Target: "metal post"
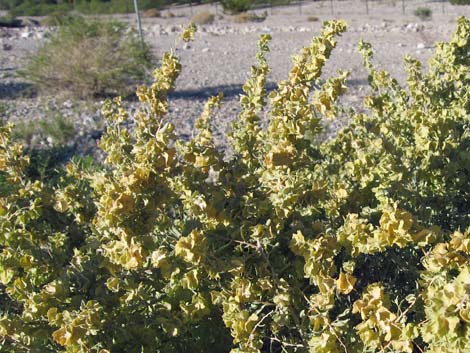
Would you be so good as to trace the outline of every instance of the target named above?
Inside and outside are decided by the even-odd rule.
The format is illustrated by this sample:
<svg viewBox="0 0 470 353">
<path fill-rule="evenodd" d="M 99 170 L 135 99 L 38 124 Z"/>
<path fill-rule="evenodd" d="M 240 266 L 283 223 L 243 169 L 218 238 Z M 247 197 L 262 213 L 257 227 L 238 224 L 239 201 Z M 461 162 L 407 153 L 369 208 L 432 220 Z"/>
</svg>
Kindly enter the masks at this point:
<svg viewBox="0 0 470 353">
<path fill-rule="evenodd" d="M 330 0 L 331 13 L 334 15 L 334 13 L 333 0 Z"/>
<path fill-rule="evenodd" d="M 405 14 L 405 0 L 402 0 L 402 13 Z"/>
<path fill-rule="evenodd" d="M 302 15 L 302 0 L 299 0 L 298 3 L 299 15 Z"/>
<path fill-rule="evenodd" d="M 366 14 L 369 14 L 368 0 L 365 0 L 366 10 Z"/>
<path fill-rule="evenodd" d="M 136 16 L 137 18 L 139 35 L 141 40 L 142 50 L 144 47 L 144 41 L 142 29 L 141 20 L 139 11 L 138 4 L 137 0 L 134 0 L 134 5 Z"/>
</svg>

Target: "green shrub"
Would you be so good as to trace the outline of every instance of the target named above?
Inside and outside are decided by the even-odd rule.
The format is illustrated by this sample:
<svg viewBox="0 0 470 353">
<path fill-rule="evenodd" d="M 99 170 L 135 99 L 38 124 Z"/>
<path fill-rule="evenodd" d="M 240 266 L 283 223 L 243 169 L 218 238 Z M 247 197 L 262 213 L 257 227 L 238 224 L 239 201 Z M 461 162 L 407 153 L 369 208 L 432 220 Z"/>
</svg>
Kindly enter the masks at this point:
<svg viewBox="0 0 470 353">
<path fill-rule="evenodd" d="M 0 235 L 0 277 L 3 315 L 0 324 L 4 352 L 74 352 L 248 353 L 295 352 L 307 353 L 384 352 L 465 352 L 470 345 L 470 131 L 470 77 L 470 21 L 460 17 L 457 30 L 449 42 L 438 44 L 426 73 L 415 59 L 405 58 L 408 88 L 403 88 L 388 73 L 374 68 L 371 45 L 361 42 L 359 47 L 371 86 L 364 113 L 352 113 L 352 124 L 330 141 L 321 144 L 319 138 L 324 122 L 348 111 L 335 103 L 344 90 L 348 71 L 322 81 L 322 71 L 346 25 L 341 21 L 326 22 L 322 32 L 294 58 L 291 72 L 268 97 L 265 85 L 270 70 L 266 60 L 270 35 L 261 35 L 257 59 L 240 100 L 241 110 L 229 135 L 234 154 L 228 158 L 215 147 L 210 122 L 221 102 L 222 95 L 210 98 L 196 123 L 196 135 L 189 141 L 177 140 L 168 116 L 168 97 L 182 68 L 174 52 L 164 54 L 153 84 L 136 91 L 143 108 L 132 116 L 125 111 L 119 98 L 106 101 L 102 110 L 109 126 L 99 145 L 108 155 L 102 168 L 72 161 L 66 168 L 66 173 L 55 185 L 25 174 L 29 158 L 10 139 L 10 126 L 0 128 Z M 260 117 L 269 116 L 268 126 L 264 129 Z M 185 30 L 183 38 L 189 40 L 194 34 Z"/>
<path fill-rule="evenodd" d="M 22 21 L 18 19 L 13 15 L 10 13 L 6 16 L 0 17 L 0 27 L 19 27 L 22 25 Z"/>
<path fill-rule="evenodd" d="M 73 96 L 79 98 L 85 98 L 112 94 L 128 94 L 139 80 L 142 80 L 149 65 L 149 49 L 145 44 L 141 43 L 135 33 L 127 33 L 124 25 L 117 22 L 109 22 L 89 21 L 82 18 L 73 18 L 60 27 L 44 45 L 34 54 L 30 58 L 26 69 L 22 72 L 23 76 L 34 83 L 42 92 Z"/>
<path fill-rule="evenodd" d="M 202 11 L 193 15 L 191 19 L 192 22 L 198 25 L 210 24 L 214 22 L 215 16 L 215 15 L 208 11 Z"/>
<path fill-rule="evenodd" d="M 468 5 L 470 4 L 470 0 L 449 0 L 449 3 L 453 5 Z"/>
<path fill-rule="evenodd" d="M 432 11 L 430 8 L 424 7 L 419 7 L 414 10 L 413 14 L 419 18 L 421 20 L 426 20 L 430 19 L 432 15 Z"/>
<path fill-rule="evenodd" d="M 315 22 L 319 21 L 319 18 L 316 16 L 308 16 L 307 19 L 308 22 Z"/>
<path fill-rule="evenodd" d="M 236 23 L 258 22 L 261 22 L 265 20 L 266 16 L 256 15 L 258 14 L 254 13 L 243 12 L 233 16 L 232 21 Z"/>
<path fill-rule="evenodd" d="M 48 118 L 39 119 L 27 122 L 20 122 L 16 124 L 12 134 L 13 138 L 29 148 L 34 148 L 44 144 L 57 145 L 64 145 L 73 140 L 76 133 L 73 122 L 57 112 Z"/>
<path fill-rule="evenodd" d="M 156 18 L 161 17 L 161 14 L 159 10 L 155 8 L 151 8 L 143 12 L 143 17 L 146 18 Z"/>
<path fill-rule="evenodd" d="M 41 25 L 46 26 L 60 26 L 67 25 L 72 22 L 78 20 L 76 15 L 72 15 L 68 13 L 70 12 L 64 11 L 55 11 L 46 17 L 41 21 Z"/>
<path fill-rule="evenodd" d="M 250 0 L 222 0 L 221 2 L 223 9 L 224 12 L 232 14 L 235 14 L 248 11 L 251 7 L 252 5 L 252 1 Z"/>
</svg>

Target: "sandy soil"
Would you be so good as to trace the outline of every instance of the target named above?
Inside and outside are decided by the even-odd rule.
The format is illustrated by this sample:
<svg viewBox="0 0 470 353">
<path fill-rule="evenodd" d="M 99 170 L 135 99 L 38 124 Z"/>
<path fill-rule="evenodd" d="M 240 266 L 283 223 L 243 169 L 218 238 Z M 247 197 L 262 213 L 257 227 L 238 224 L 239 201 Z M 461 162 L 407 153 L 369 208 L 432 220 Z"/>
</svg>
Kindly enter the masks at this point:
<svg viewBox="0 0 470 353">
<path fill-rule="evenodd" d="M 170 114 L 180 136 L 187 138 L 192 134 L 194 122 L 208 97 L 221 91 L 225 93 L 224 105 L 217 115 L 214 125 L 216 139 L 221 146 L 225 145 L 225 136 L 231 120 L 239 113 L 238 101 L 242 86 L 247 77 L 256 52 L 256 43 L 261 33 L 270 33 L 273 37 L 269 59 L 272 70 L 269 77 L 269 87 L 274 88 L 279 80 L 285 78 L 290 68 L 290 57 L 303 46 L 308 45 L 312 37 L 319 32 L 323 21 L 334 18 L 346 19 L 349 30 L 339 39 L 337 47 L 324 72 L 323 77 L 330 77 L 339 69 L 351 71 L 347 92 L 343 100 L 346 105 L 361 109 L 362 99 L 367 92 L 367 77 L 356 49 L 357 44 L 360 39 L 370 42 L 376 51 L 375 63 L 388 71 L 403 84 L 405 77 L 402 67 L 403 55 L 410 55 L 425 62 L 432 55 L 434 42 L 449 39 L 455 27 L 457 17 L 461 15 L 470 16 L 470 6 L 452 6 L 446 3 L 417 0 L 407 0 L 404 14 L 401 0 L 368 1 L 369 10 L 367 14 L 364 0 L 341 1 L 304 2 L 301 6 L 259 9 L 253 11 L 259 14 L 268 12 L 265 21 L 258 23 L 235 24 L 230 16 L 223 15 L 220 7 L 209 5 L 186 7 L 176 7 L 162 13 L 164 18 L 142 19 L 145 38 L 152 46 L 157 57 L 172 47 L 181 58 L 183 70 L 172 98 Z M 4 107 L 4 116 L 10 120 L 28 120 L 44 117 L 52 108 L 74 119 L 81 137 L 90 136 L 89 131 L 95 131 L 84 143 L 81 153 L 86 153 L 94 148 L 101 125 L 98 111 L 100 102 L 90 103 L 62 101 L 52 97 L 43 96 L 24 97 L 29 84 L 14 74 L 25 64 L 25 58 L 36 50 L 47 37 L 48 27 L 28 27 L 19 29 L 0 30 L 0 106 Z M 191 15 L 201 11 L 209 11 L 217 15 L 214 24 L 200 26 L 195 42 L 185 45 L 177 41 L 182 25 L 189 22 Z M 431 8 L 433 12 L 431 20 L 422 21 L 412 14 L 418 6 Z M 331 135 L 341 126 L 348 123 L 346 119 L 339 119 L 329 127 Z M 134 26 L 136 21 L 133 16 L 117 16 Z M 136 109 L 136 103 L 128 102 L 131 109 Z M 318 21 L 310 21 L 312 16 L 318 17 Z M 170 11 L 175 17 L 168 18 Z"/>
</svg>

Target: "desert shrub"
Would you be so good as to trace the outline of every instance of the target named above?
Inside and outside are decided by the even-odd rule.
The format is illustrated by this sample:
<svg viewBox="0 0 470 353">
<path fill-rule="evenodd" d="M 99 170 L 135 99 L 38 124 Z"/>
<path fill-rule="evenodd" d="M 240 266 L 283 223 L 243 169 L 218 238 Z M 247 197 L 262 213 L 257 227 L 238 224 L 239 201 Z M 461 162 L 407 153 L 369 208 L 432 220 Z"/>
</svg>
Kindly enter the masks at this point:
<svg viewBox="0 0 470 353">
<path fill-rule="evenodd" d="M 417 7 L 413 12 L 413 14 L 419 18 L 421 20 L 426 20 L 430 19 L 432 15 L 432 11 L 430 8 L 424 7 Z"/>
<path fill-rule="evenodd" d="M 143 17 L 146 18 L 156 18 L 161 17 L 161 14 L 159 10 L 155 8 L 150 8 L 152 9 L 145 10 L 143 13 Z"/>
<path fill-rule="evenodd" d="M 19 27 L 22 25 L 22 21 L 21 20 L 16 18 L 13 14 L 10 13 L 5 16 L 0 17 L 0 27 Z"/>
<path fill-rule="evenodd" d="M 453 5 L 468 5 L 470 4 L 470 0 L 449 0 L 449 3 Z"/>
<path fill-rule="evenodd" d="M 100 146 L 108 154 L 104 166 L 96 168 L 72 161 L 66 168 L 66 174 L 54 185 L 25 174 L 29 162 L 21 147 L 11 143 L 9 125 L 0 128 L 0 242 L 1 320 L 2 349 L 8 352 L 191 352 L 269 353 L 274 352 L 326 353 L 365 352 L 465 352 L 470 345 L 470 208 L 469 201 L 470 163 L 470 81 L 470 21 L 460 17 L 457 30 L 449 42 L 438 44 L 426 73 L 415 59 L 405 58 L 408 88 L 374 66 L 371 45 L 359 43 L 373 93 L 365 99 L 365 113 L 352 113 L 352 124 L 325 144 L 318 139 L 325 120 L 349 112 L 336 102 L 346 88 L 347 71 L 321 81 L 322 71 L 346 25 L 341 21 L 326 22 L 321 34 L 295 56 L 290 74 L 268 96 L 265 85 L 270 70 L 266 60 L 270 35 L 261 35 L 257 59 L 240 99 L 241 111 L 234 121 L 230 139 L 234 154 L 228 158 L 215 147 L 210 122 L 222 100 L 222 95 L 210 98 L 196 123 L 196 133 L 190 141 L 176 140 L 172 122 L 167 118 L 168 97 L 182 68 L 174 52 L 164 54 L 151 86 L 142 86 L 136 91 L 143 108 L 135 114 L 127 114 L 120 99 L 107 100 L 102 109 L 108 125 Z M 269 115 L 267 128 L 260 122 L 263 115 Z M 194 32 L 185 31 L 182 38 L 189 41 Z"/>
<path fill-rule="evenodd" d="M 149 66 L 149 49 L 133 32 L 127 33 L 124 25 L 117 22 L 109 22 L 89 21 L 82 18 L 75 18 L 59 28 L 45 44 L 34 54 L 30 57 L 27 67 L 22 73 L 24 77 L 31 81 L 43 92 L 50 94 L 57 94 L 68 95 L 81 98 L 113 94 L 128 94 L 134 85 L 144 77 L 146 70 Z"/>
<path fill-rule="evenodd" d="M 27 0 L 25 1 L 19 1 L 15 4 L 12 3 L 9 8 L 10 12 L 17 16 L 46 16 L 52 13 L 57 12 L 67 12 L 73 9 L 71 5 L 67 3 L 56 4 L 51 2 L 43 1 Z"/>
<path fill-rule="evenodd" d="M 252 1 L 250 0 L 222 0 L 221 2 L 223 9 L 224 12 L 232 14 L 235 14 L 248 11 L 251 7 L 252 5 Z"/>
<path fill-rule="evenodd" d="M 64 145 L 73 140 L 76 133 L 73 122 L 58 112 L 56 112 L 49 117 L 48 117 L 26 122 L 18 122 L 13 130 L 12 135 L 13 139 L 28 147 L 36 147 L 47 144 L 54 145 Z"/>
<path fill-rule="evenodd" d="M 209 24 L 213 23 L 214 19 L 215 19 L 215 15 L 208 11 L 201 11 L 192 16 L 191 21 L 199 25 Z"/>
<path fill-rule="evenodd" d="M 47 16 L 41 21 L 41 25 L 46 26 L 60 26 L 67 25 L 74 21 L 78 21 L 78 17 L 75 15 L 71 15 L 69 12 L 65 11 L 56 11 L 54 12 L 53 12 Z"/>
<path fill-rule="evenodd" d="M 258 22 L 261 22 L 265 20 L 266 16 L 257 15 L 256 13 L 242 12 L 232 17 L 232 21 L 236 23 Z"/>
</svg>

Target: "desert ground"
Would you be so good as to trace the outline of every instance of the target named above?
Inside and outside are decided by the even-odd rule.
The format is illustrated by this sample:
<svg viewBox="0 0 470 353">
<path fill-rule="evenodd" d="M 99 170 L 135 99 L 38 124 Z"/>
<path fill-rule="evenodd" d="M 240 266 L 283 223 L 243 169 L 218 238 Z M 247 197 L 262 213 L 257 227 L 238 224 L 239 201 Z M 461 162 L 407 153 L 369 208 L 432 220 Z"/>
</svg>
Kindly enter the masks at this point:
<svg viewBox="0 0 470 353">
<path fill-rule="evenodd" d="M 335 50 L 323 73 L 324 78 L 331 77 L 338 69 L 351 71 L 347 92 L 341 100 L 345 106 L 361 110 L 363 97 L 368 93 L 367 76 L 356 48 L 360 39 L 371 43 L 376 53 L 375 62 L 377 66 L 388 71 L 404 85 L 406 79 L 402 64 L 405 54 L 421 60 L 424 64 L 432 54 L 435 42 L 450 39 L 458 16 L 470 16 L 470 6 L 453 6 L 448 3 L 406 0 L 404 12 L 400 0 L 369 1 L 367 14 L 365 1 L 357 0 L 341 1 L 318 1 L 283 7 L 257 9 L 252 12 L 268 15 L 263 22 L 234 23 L 231 16 L 223 14 L 221 7 L 214 4 L 188 7 L 175 7 L 162 12 L 162 18 L 145 18 L 142 23 L 145 40 L 151 45 L 157 59 L 165 51 L 173 49 L 181 59 L 183 69 L 171 98 L 169 118 L 175 123 L 178 135 L 186 139 L 192 135 L 194 122 L 208 97 L 222 91 L 225 97 L 223 105 L 214 120 L 214 133 L 217 143 L 222 147 L 226 146 L 226 133 L 239 110 L 238 102 L 242 85 L 247 78 L 257 50 L 256 42 L 261 34 L 268 33 L 273 37 L 268 58 L 271 68 L 267 86 L 271 89 L 275 88 L 278 81 L 287 77 L 291 63 L 291 56 L 310 43 L 312 37 L 320 32 L 323 21 L 336 18 L 345 19 L 349 29 L 339 40 Z M 30 25 L 22 28 L 0 28 L 0 102 L 3 118 L 12 121 L 27 121 L 43 118 L 52 110 L 57 111 L 73 120 L 77 130 L 76 150 L 81 154 L 93 153 L 103 127 L 99 111 L 101 102 L 82 102 L 34 93 L 26 79 L 15 75 L 25 64 L 27 59 L 49 36 L 53 28 Z M 213 24 L 199 26 L 195 41 L 187 44 L 178 41 L 182 26 L 188 23 L 192 15 L 202 11 L 209 11 L 217 15 Z M 331 135 L 348 122 L 348 116 L 343 116 L 328 124 L 327 133 Z M 412 13 L 419 6 L 432 9 L 432 17 L 424 22 Z M 123 15 L 117 17 L 128 22 L 132 26 L 136 26 L 135 15 Z M 138 102 L 130 101 L 125 103 L 132 112 L 138 109 Z M 173 17 L 167 16 L 170 11 Z"/>
</svg>

